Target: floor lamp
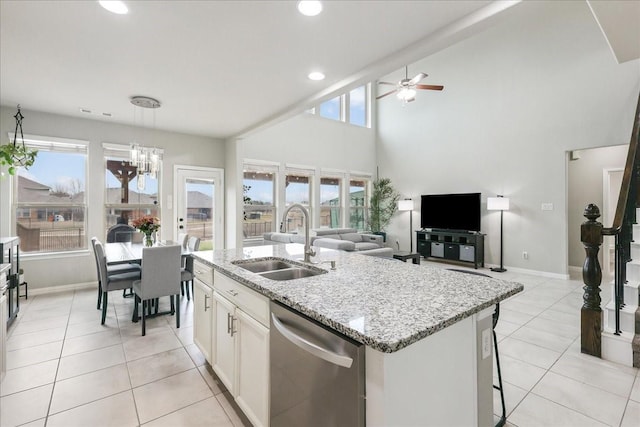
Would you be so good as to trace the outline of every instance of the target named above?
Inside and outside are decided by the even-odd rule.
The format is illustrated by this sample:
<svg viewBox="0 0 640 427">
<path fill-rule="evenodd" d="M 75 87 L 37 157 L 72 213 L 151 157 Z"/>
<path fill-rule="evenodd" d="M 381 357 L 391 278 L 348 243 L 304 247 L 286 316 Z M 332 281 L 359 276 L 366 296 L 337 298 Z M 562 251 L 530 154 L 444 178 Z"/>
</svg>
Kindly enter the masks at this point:
<svg viewBox="0 0 640 427">
<path fill-rule="evenodd" d="M 491 271 L 498 272 L 503 272 L 507 271 L 503 265 L 503 213 L 505 210 L 509 210 L 509 198 L 506 198 L 501 195 L 496 196 L 498 197 L 487 197 L 487 210 L 500 210 L 500 268 L 491 268 Z"/>
<path fill-rule="evenodd" d="M 412 238 L 413 234 L 412 219 L 412 212 L 414 209 L 414 204 L 412 199 L 407 199 L 403 200 L 399 200 L 398 203 L 398 210 L 401 211 L 409 211 L 410 219 L 410 248 L 409 252 L 413 252 L 413 243 Z"/>
</svg>

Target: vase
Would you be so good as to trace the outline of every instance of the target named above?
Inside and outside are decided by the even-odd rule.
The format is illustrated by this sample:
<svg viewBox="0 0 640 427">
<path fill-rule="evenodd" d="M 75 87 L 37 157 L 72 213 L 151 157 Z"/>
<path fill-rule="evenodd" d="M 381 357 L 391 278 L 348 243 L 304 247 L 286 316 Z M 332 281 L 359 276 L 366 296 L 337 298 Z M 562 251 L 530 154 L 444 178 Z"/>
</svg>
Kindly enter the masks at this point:
<svg viewBox="0 0 640 427">
<path fill-rule="evenodd" d="M 145 233 L 145 245 L 146 247 L 150 247 L 154 245 L 153 244 L 152 233 L 148 232 L 150 233 Z"/>
</svg>

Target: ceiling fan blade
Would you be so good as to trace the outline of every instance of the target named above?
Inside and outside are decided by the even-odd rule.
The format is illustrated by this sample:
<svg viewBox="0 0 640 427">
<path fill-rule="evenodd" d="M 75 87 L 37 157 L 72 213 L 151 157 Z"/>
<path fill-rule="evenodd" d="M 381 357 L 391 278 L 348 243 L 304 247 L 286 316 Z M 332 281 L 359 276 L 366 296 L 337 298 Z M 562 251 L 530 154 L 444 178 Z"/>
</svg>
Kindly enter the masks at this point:
<svg viewBox="0 0 640 427">
<path fill-rule="evenodd" d="M 398 83 L 385 82 L 381 81 L 377 82 L 380 84 L 387 85 L 391 85 L 396 86 L 397 84 Z"/>
<path fill-rule="evenodd" d="M 377 97 L 376 98 L 376 99 L 380 99 L 396 92 L 397 92 L 397 89 L 395 89 L 393 90 L 388 92 L 384 94 Z"/>
<path fill-rule="evenodd" d="M 414 86 L 418 89 L 437 90 L 443 90 L 444 86 L 440 85 L 430 85 L 418 84 Z"/>
<path fill-rule="evenodd" d="M 428 76 L 427 74 L 421 72 L 410 80 L 409 83 L 410 85 L 414 85 L 416 84 L 424 78 Z"/>
</svg>

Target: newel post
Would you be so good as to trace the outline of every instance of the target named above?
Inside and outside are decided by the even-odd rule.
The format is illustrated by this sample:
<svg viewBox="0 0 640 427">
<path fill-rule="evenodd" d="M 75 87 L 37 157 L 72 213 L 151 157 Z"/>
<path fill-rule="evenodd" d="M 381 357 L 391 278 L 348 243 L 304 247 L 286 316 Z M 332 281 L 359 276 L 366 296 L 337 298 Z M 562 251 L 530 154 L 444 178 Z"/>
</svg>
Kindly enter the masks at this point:
<svg viewBox="0 0 640 427">
<path fill-rule="evenodd" d="M 581 309 L 581 352 L 601 358 L 601 340 L 602 318 L 600 287 L 602 279 L 602 273 L 598 258 L 598 253 L 603 242 L 603 225 L 596 220 L 600 217 L 600 209 L 594 204 L 589 204 L 585 209 L 583 214 L 587 219 L 581 226 L 581 239 L 587 255 L 582 269 L 584 286 L 583 305 Z"/>
</svg>

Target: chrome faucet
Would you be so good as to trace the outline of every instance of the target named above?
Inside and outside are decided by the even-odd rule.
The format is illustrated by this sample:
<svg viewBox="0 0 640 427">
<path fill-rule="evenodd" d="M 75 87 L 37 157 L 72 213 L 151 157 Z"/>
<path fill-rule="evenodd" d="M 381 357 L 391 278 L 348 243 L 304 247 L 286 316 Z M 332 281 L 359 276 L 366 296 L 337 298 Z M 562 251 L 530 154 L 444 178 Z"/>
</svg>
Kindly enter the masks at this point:
<svg viewBox="0 0 640 427">
<path fill-rule="evenodd" d="M 317 255 L 311 248 L 310 243 L 310 223 L 309 212 L 305 207 L 300 204 L 295 203 L 291 205 L 285 209 L 280 226 L 280 232 L 285 232 L 286 228 L 285 224 L 287 216 L 290 211 L 295 208 L 299 209 L 304 215 L 305 235 L 304 258 L 304 262 L 311 263 L 310 257 Z"/>
</svg>

